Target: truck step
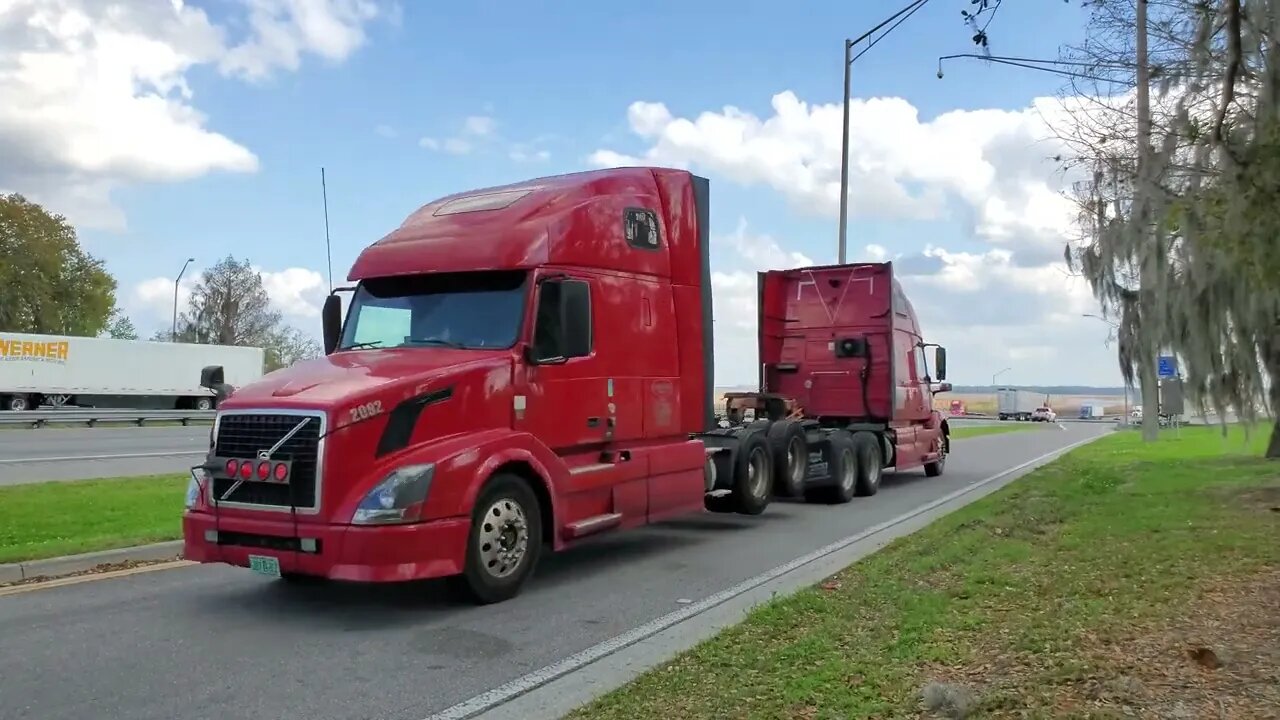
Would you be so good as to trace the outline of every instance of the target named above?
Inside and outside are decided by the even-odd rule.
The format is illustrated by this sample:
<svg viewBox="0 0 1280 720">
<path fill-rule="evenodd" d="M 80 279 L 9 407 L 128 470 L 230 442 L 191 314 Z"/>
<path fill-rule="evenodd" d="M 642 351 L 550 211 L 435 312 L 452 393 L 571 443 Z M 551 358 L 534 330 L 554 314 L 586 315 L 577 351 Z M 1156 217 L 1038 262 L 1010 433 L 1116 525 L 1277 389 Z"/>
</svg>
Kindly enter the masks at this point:
<svg viewBox="0 0 1280 720">
<path fill-rule="evenodd" d="M 621 524 L 622 514 L 618 513 L 607 513 L 584 519 L 567 525 L 564 531 L 566 539 L 576 539 L 615 528 Z"/>
</svg>

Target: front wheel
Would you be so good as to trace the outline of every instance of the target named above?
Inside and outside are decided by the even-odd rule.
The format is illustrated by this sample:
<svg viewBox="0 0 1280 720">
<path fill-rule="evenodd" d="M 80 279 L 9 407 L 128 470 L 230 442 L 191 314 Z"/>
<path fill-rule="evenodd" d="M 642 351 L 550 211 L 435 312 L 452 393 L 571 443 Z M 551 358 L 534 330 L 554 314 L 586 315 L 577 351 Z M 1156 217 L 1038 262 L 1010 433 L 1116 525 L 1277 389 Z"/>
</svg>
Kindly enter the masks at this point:
<svg viewBox="0 0 1280 720">
<path fill-rule="evenodd" d="M 472 513 L 472 524 L 469 532 L 464 572 L 454 581 L 468 598 L 477 604 L 489 604 L 507 600 L 518 594 L 535 569 L 542 547 L 541 511 L 536 496 L 526 481 L 516 475 L 502 474 L 493 477 L 479 495 Z"/>
<path fill-rule="evenodd" d="M 946 458 L 949 452 L 949 437 L 945 436 L 942 439 L 940 456 L 937 460 L 924 465 L 924 472 L 927 477 L 934 477 L 941 476 L 945 469 Z"/>
</svg>

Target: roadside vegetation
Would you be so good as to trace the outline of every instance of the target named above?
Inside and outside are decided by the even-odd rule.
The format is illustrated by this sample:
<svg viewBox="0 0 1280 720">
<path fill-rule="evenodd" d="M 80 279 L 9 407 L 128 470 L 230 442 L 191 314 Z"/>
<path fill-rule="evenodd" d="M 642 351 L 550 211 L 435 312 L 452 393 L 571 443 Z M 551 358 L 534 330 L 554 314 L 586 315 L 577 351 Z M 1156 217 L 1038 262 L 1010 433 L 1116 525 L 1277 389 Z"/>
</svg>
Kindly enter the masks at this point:
<svg viewBox="0 0 1280 720">
<path fill-rule="evenodd" d="M 181 535 L 181 518 L 186 475 L 163 475 L 145 477 L 40 483 L 0 487 L 0 563 L 18 562 L 178 539 Z"/>
<path fill-rule="evenodd" d="M 1280 697 L 1280 464 L 1257 457 L 1266 437 L 1203 427 L 1164 432 L 1156 443 L 1143 443 L 1139 433 L 1114 433 L 913 534 L 814 587 L 757 608 L 742 623 L 570 715 L 576 720 L 662 718 L 1060 717 L 1272 717 Z"/>
</svg>

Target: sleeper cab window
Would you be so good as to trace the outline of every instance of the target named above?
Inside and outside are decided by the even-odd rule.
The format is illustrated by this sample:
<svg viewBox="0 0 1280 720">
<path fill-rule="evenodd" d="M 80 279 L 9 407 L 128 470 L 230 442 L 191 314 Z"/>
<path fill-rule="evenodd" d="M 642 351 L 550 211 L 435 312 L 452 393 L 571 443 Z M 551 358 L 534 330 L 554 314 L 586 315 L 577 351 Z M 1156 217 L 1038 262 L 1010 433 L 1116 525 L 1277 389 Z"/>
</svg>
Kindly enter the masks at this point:
<svg viewBox="0 0 1280 720">
<path fill-rule="evenodd" d="M 624 236 L 628 244 L 635 248 L 645 250 L 659 250 L 661 241 L 659 223 L 656 212 L 645 208 L 627 208 L 624 212 Z"/>
</svg>

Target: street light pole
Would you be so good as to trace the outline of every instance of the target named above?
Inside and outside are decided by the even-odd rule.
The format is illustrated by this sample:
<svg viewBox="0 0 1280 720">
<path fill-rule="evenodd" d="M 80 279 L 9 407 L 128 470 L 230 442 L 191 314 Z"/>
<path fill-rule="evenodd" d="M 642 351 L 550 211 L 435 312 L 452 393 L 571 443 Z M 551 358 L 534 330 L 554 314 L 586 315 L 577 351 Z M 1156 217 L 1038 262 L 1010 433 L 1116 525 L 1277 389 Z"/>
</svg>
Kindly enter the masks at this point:
<svg viewBox="0 0 1280 720">
<path fill-rule="evenodd" d="M 845 38 L 844 43 L 843 96 L 843 115 L 840 200 L 840 214 L 838 239 L 838 263 L 845 264 L 847 256 L 848 175 L 849 171 L 849 124 L 850 114 L 851 68 L 852 63 L 868 51 L 884 37 L 926 4 L 930 0 L 911 0 L 907 5 L 866 32 L 852 40 Z M 852 52 L 854 47 L 867 40 L 891 23 L 894 24 L 856 55 Z"/>
<path fill-rule="evenodd" d="M 848 176 L 849 170 L 849 139 L 851 76 L 852 54 L 853 42 L 846 38 L 844 42 L 843 104 L 842 143 L 839 228 L 838 253 L 838 264 L 845 264 L 847 253 Z"/>
<path fill-rule="evenodd" d="M 174 291 L 173 312 L 173 316 L 171 332 L 171 342 L 176 342 L 176 329 L 177 311 L 179 288 L 179 283 L 189 264 L 194 261 L 194 258 L 188 258 L 182 267 L 180 272 L 175 280 Z"/>
</svg>

